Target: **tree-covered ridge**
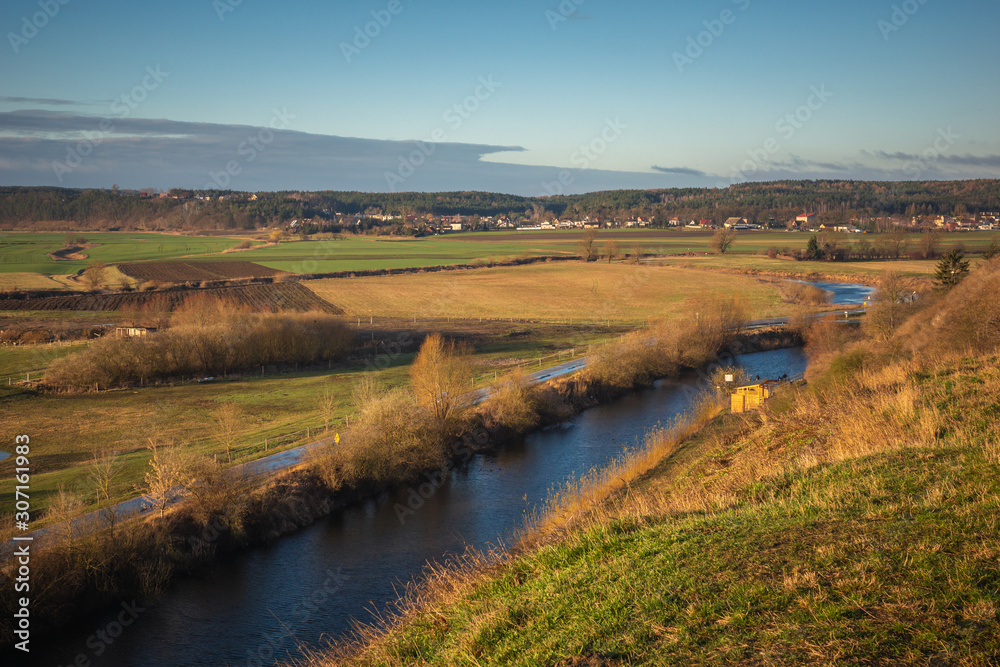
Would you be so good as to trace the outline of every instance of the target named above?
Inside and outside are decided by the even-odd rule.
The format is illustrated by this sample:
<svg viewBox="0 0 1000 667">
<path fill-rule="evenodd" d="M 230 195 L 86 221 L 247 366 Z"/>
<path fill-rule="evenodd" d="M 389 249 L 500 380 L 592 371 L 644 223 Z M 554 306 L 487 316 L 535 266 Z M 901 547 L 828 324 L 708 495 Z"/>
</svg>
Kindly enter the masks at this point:
<svg viewBox="0 0 1000 667">
<path fill-rule="evenodd" d="M 180 198 L 141 197 L 139 192 L 91 189 L 84 190 L 47 187 L 0 187 L 0 226 L 7 229 L 32 227 L 34 222 L 65 221 L 84 227 L 162 229 L 255 229 L 296 219 L 333 219 L 338 214 L 354 216 L 454 216 L 509 217 L 516 220 L 561 217 L 619 220 L 643 216 L 663 225 L 671 218 L 723 220 L 729 217 L 742 217 L 754 222 L 783 221 L 804 211 L 815 212 L 828 222 L 866 216 L 974 215 L 979 212 L 1000 211 L 1000 180 L 898 182 L 839 181 L 827 180 L 742 183 L 725 188 L 680 188 L 656 190 L 620 190 L 551 197 L 530 197 L 488 192 L 400 193 L 339 192 L 335 191 L 247 193 L 228 191 L 193 191 Z"/>
</svg>

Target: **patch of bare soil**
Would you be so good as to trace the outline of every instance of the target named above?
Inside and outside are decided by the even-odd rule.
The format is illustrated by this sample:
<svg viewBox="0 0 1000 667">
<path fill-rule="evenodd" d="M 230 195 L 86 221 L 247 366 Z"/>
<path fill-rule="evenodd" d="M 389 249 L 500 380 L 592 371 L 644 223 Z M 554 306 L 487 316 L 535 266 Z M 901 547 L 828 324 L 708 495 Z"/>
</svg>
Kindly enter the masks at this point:
<svg viewBox="0 0 1000 667">
<path fill-rule="evenodd" d="M 88 259 L 88 255 L 82 252 L 101 245 L 96 243 L 87 243 L 82 245 L 72 244 L 58 250 L 48 253 L 49 257 L 57 261 L 79 261 Z"/>
</svg>

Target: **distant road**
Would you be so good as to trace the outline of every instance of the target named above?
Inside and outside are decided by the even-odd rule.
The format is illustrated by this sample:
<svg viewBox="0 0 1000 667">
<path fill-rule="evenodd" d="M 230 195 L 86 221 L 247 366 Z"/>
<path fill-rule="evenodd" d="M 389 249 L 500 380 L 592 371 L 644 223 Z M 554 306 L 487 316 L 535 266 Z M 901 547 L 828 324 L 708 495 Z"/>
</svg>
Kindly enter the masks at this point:
<svg viewBox="0 0 1000 667">
<path fill-rule="evenodd" d="M 778 318 L 768 318 L 749 321 L 743 327 L 747 329 L 756 329 L 774 326 L 787 326 L 791 318 L 785 317 Z M 863 309 L 836 310 L 813 314 L 808 316 L 809 319 L 817 319 L 831 315 L 843 315 L 847 316 L 858 315 L 864 315 L 867 311 Z M 842 322 L 847 320 L 836 320 Z"/>
</svg>

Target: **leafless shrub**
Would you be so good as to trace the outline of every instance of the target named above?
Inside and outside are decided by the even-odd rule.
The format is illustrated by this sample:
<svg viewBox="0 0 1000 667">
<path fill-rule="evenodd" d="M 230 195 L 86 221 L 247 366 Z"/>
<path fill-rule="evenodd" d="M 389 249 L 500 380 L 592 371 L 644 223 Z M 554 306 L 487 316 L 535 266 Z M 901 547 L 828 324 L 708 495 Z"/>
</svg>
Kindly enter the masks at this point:
<svg viewBox="0 0 1000 667">
<path fill-rule="evenodd" d="M 175 315 L 172 328 L 139 338 L 103 338 L 79 353 L 58 360 L 51 365 L 46 377 L 47 384 L 56 388 L 78 389 L 119 387 L 173 377 L 196 377 L 273 364 L 311 363 L 336 359 L 348 351 L 354 338 L 350 329 L 336 317 L 323 313 L 262 314 L 230 309 L 218 301 L 208 299 Z"/>
<path fill-rule="evenodd" d="M 798 282 L 782 282 L 779 286 L 779 291 L 783 300 L 790 303 L 794 303 L 804 305 L 825 305 L 829 303 L 831 295 L 829 293 L 815 285 Z"/>
<path fill-rule="evenodd" d="M 416 399 L 440 422 L 446 425 L 458 418 L 465 408 L 464 398 L 472 385 L 472 370 L 465 353 L 452 342 L 446 342 L 440 334 L 434 333 L 426 338 L 410 370 L 411 381 Z"/>
<path fill-rule="evenodd" d="M 516 368 L 493 387 L 492 395 L 482 404 L 480 410 L 487 428 L 506 427 L 517 433 L 527 433 L 536 427 L 540 420 L 538 395 L 530 385 L 522 369 Z"/>
</svg>

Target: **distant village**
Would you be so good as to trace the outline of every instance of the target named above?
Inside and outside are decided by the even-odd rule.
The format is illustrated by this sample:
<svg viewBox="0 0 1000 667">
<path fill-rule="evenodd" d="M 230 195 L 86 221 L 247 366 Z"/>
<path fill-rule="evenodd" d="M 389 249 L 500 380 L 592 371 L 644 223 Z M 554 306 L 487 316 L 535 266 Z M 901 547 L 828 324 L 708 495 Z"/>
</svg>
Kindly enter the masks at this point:
<svg viewBox="0 0 1000 667">
<path fill-rule="evenodd" d="M 646 228 L 650 227 L 697 231 L 709 231 L 722 228 L 740 231 L 781 230 L 796 232 L 861 234 L 902 229 L 909 231 L 932 229 L 947 232 L 1000 231 L 1000 212 L 986 212 L 971 216 L 895 216 L 855 218 L 845 223 L 822 223 L 817 213 L 805 212 L 787 220 L 779 220 L 773 217 L 752 222 L 746 217 L 729 217 L 724 220 L 671 218 L 667 220 L 644 216 L 625 217 L 605 216 L 559 217 L 546 210 L 508 216 L 450 215 L 443 216 L 427 213 L 397 213 L 373 208 L 361 213 L 347 214 L 324 209 L 312 218 L 293 219 L 284 223 L 285 230 L 293 234 L 321 231 L 356 229 L 362 231 L 369 228 L 394 224 L 424 234 L 441 234 L 503 230 L 525 232 L 569 230 Z M 155 198 L 212 202 L 238 201 L 254 202 L 273 193 L 236 193 L 218 194 L 175 189 L 165 192 L 152 189 L 115 191 L 120 194 L 136 196 L 143 199 Z"/>
</svg>

